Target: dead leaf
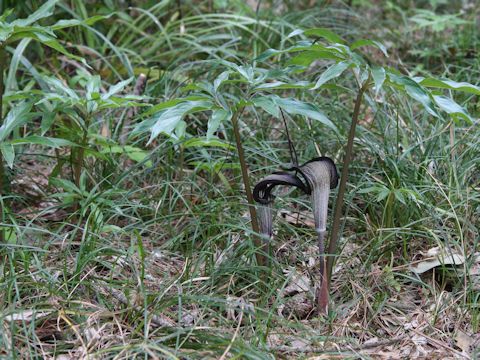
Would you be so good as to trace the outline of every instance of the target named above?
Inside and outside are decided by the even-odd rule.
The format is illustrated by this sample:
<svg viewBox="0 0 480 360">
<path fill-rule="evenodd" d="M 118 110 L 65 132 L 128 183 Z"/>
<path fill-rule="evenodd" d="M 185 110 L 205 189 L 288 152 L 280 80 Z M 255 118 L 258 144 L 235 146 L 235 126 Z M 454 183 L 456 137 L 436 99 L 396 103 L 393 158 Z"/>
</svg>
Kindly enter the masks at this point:
<svg viewBox="0 0 480 360">
<path fill-rule="evenodd" d="M 38 319 L 46 316 L 50 314 L 51 314 L 52 311 L 47 311 L 29 310 L 25 310 L 27 311 L 23 311 L 6 316 L 3 319 L 8 322 L 17 321 L 23 321 L 28 322 L 32 320 L 33 319 Z"/>
<path fill-rule="evenodd" d="M 465 257 L 461 254 L 452 249 L 446 249 L 442 247 L 435 247 L 427 251 L 425 259 L 419 262 L 415 265 L 410 267 L 411 271 L 417 274 L 421 274 L 434 268 L 439 266 L 450 265 L 461 265 L 465 263 Z"/>
<path fill-rule="evenodd" d="M 459 330 L 456 335 L 455 339 L 455 343 L 457 347 L 461 349 L 463 353 L 468 354 L 471 352 L 472 346 L 475 342 L 473 337 L 460 330 Z"/>
<path fill-rule="evenodd" d="M 311 281 L 308 275 L 299 273 L 296 269 L 291 269 L 289 270 L 287 269 L 283 271 L 289 279 L 289 283 L 284 289 L 281 296 L 286 297 L 291 296 L 295 294 L 303 292 L 307 292 L 311 290 Z"/>
<path fill-rule="evenodd" d="M 312 228 L 315 228 L 315 224 L 312 213 L 308 211 L 292 211 L 281 209 L 278 214 L 287 222 L 295 226 L 304 226 Z"/>
</svg>

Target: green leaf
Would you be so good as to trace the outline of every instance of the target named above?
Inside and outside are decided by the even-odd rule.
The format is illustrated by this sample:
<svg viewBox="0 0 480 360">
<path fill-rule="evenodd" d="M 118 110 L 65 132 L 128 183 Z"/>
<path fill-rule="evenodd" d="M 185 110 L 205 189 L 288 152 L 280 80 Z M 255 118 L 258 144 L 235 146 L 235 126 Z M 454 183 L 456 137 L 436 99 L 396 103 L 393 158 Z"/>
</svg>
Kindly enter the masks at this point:
<svg viewBox="0 0 480 360">
<path fill-rule="evenodd" d="M 371 69 L 371 71 L 375 86 L 374 89 L 376 94 L 378 94 L 386 78 L 386 73 L 384 68 L 382 67 L 376 67 Z"/>
<path fill-rule="evenodd" d="M 360 194 L 365 194 L 374 192 L 378 192 L 384 188 L 382 185 L 382 187 L 375 185 L 373 186 L 369 186 L 371 187 L 361 189 L 356 192 Z"/>
<path fill-rule="evenodd" d="M 299 89 L 312 88 L 312 84 L 306 81 L 301 81 L 293 83 L 287 83 L 279 81 L 275 81 L 275 82 L 268 83 L 264 83 L 257 86 L 253 89 L 256 91 L 275 89 Z"/>
<path fill-rule="evenodd" d="M 328 118 L 325 114 L 318 109 L 315 105 L 307 103 L 302 102 L 298 100 L 290 98 L 286 98 L 274 97 L 275 103 L 283 109 L 286 113 L 293 114 L 302 115 L 307 117 L 318 121 L 336 132 L 338 132 L 337 128 Z"/>
<path fill-rule="evenodd" d="M 4 23 L 0 23 L 0 41 L 1 43 L 5 43 L 11 36 L 13 34 L 14 28 L 12 25 Z"/>
<path fill-rule="evenodd" d="M 403 194 L 401 189 L 398 189 L 394 190 L 394 192 L 395 198 L 403 204 L 406 204 L 404 195 Z"/>
<path fill-rule="evenodd" d="M 471 84 L 466 82 L 457 82 L 450 80 L 446 79 L 440 80 L 442 79 L 428 78 L 416 77 L 412 79 L 421 85 L 427 87 L 440 88 L 445 89 L 456 90 L 474 94 L 480 95 L 480 87 Z"/>
<path fill-rule="evenodd" d="M 284 53 L 284 51 L 280 50 L 272 49 L 268 49 L 262 53 L 256 58 L 253 60 L 261 62 L 266 60 L 271 57 Z"/>
<path fill-rule="evenodd" d="M 379 202 L 380 202 L 386 198 L 390 195 L 390 189 L 386 188 L 381 188 L 377 194 L 376 201 Z"/>
<path fill-rule="evenodd" d="M 82 191 L 72 182 L 68 180 L 59 178 L 50 178 L 50 183 L 55 186 L 58 187 L 62 188 L 67 192 L 74 194 L 77 194 L 82 195 Z"/>
<path fill-rule="evenodd" d="M 214 86 L 213 86 L 215 94 L 217 92 L 219 87 L 229 78 L 230 71 L 223 71 L 214 81 Z"/>
<path fill-rule="evenodd" d="M 103 154 L 112 154 L 116 153 L 125 154 L 132 160 L 138 163 L 143 162 L 149 154 L 148 152 L 137 147 L 129 146 L 109 145 L 105 145 L 101 152 Z M 145 166 L 149 168 L 153 167 L 153 163 L 150 161 L 146 161 Z"/>
<path fill-rule="evenodd" d="M 15 152 L 13 147 L 11 144 L 7 143 L 3 143 L 1 144 L 0 145 L 0 149 L 1 153 L 7 164 L 10 168 L 13 168 L 13 164 L 15 156 Z"/>
<path fill-rule="evenodd" d="M 444 96 L 433 96 L 435 102 L 439 107 L 441 109 L 446 112 L 450 115 L 455 115 L 461 117 L 466 120 L 469 124 L 473 124 L 473 121 L 469 114 L 457 103 L 452 99 Z"/>
<path fill-rule="evenodd" d="M 41 125 L 40 127 L 42 136 L 48 131 L 53 124 L 55 119 L 56 113 L 54 112 L 44 112 L 42 115 Z"/>
<path fill-rule="evenodd" d="M 290 33 L 287 35 L 285 39 L 288 39 L 293 37 L 296 36 L 300 35 L 304 33 L 304 30 L 302 29 L 296 29 L 294 30 Z"/>
<path fill-rule="evenodd" d="M 254 61 L 263 61 L 271 57 L 285 53 L 302 51 L 306 50 L 310 50 L 310 48 L 312 45 L 311 41 L 302 41 L 304 42 L 300 42 L 295 45 L 285 49 L 281 50 L 273 49 L 269 49 L 264 52 L 254 59 Z"/>
<path fill-rule="evenodd" d="M 315 29 L 310 29 L 303 32 L 306 36 L 323 38 L 332 43 L 336 43 L 343 44 L 345 43 L 345 40 L 341 38 L 341 37 L 330 30 L 329 30 L 325 28 L 313 28 Z"/>
<path fill-rule="evenodd" d="M 143 115 L 147 116 L 150 115 L 157 113 L 168 108 L 170 108 L 182 103 L 190 101 L 210 101 L 211 99 L 210 97 L 204 96 L 191 96 L 187 97 L 178 99 L 173 99 L 153 106 L 146 111 Z"/>
<path fill-rule="evenodd" d="M 59 20 L 58 22 L 51 26 L 52 30 L 58 30 L 62 29 L 76 26 L 85 25 L 89 26 L 94 24 L 99 21 L 102 20 L 109 18 L 112 15 L 96 15 L 82 20 L 74 19 L 70 19 L 64 20 L 66 19 Z"/>
<path fill-rule="evenodd" d="M 330 80 L 339 76 L 350 66 L 350 62 L 341 62 L 331 66 L 324 72 L 321 75 L 312 89 L 313 90 L 320 88 L 321 86 Z"/>
<path fill-rule="evenodd" d="M 54 148 L 57 148 L 65 146 L 71 147 L 78 146 L 72 142 L 65 139 L 48 137 L 41 136 L 35 135 L 24 137 L 24 138 L 12 140 L 11 143 L 12 145 L 16 145 L 33 144 L 46 146 Z"/>
<path fill-rule="evenodd" d="M 273 116 L 277 118 L 281 117 L 280 116 L 280 109 L 277 103 L 269 96 L 259 96 L 252 99 L 252 103 L 256 106 L 261 108 L 268 113 Z"/>
<path fill-rule="evenodd" d="M 48 0 L 33 13 L 25 19 L 19 19 L 12 22 L 12 25 L 25 27 L 30 25 L 36 22 L 41 19 L 45 18 L 53 14 L 53 11 L 56 4 L 59 0 Z"/>
<path fill-rule="evenodd" d="M 33 104 L 25 102 L 13 106 L 9 112 L 6 116 L 3 124 L 0 128 L 0 142 L 6 140 L 13 130 L 29 121 L 33 116 L 30 112 Z"/>
<path fill-rule="evenodd" d="M 336 132 L 338 132 L 337 128 L 328 118 L 325 114 L 318 109 L 315 105 L 307 103 L 291 98 L 283 98 L 272 94 L 273 95 L 259 96 L 255 97 L 251 101 L 253 105 L 261 108 L 276 118 L 280 117 L 280 108 L 290 115 L 302 115 L 318 121 L 332 129 Z"/>
<path fill-rule="evenodd" d="M 75 91 L 71 89 L 66 85 L 59 80 L 59 79 L 51 77 L 45 77 L 44 79 L 46 83 L 52 87 L 57 92 L 61 93 L 65 95 L 69 98 L 75 100 L 79 100 L 79 98 Z"/>
<path fill-rule="evenodd" d="M 183 120 L 182 120 L 178 122 L 178 123 L 175 127 L 172 137 L 179 139 L 183 139 L 185 138 L 187 125 L 185 121 Z"/>
<path fill-rule="evenodd" d="M 339 55 L 341 54 L 337 51 L 329 50 L 312 50 L 303 52 L 296 56 L 291 59 L 288 63 L 293 65 L 308 66 L 314 61 L 320 59 L 332 60 L 336 61 L 340 61 L 344 60 L 344 57 Z"/>
<path fill-rule="evenodd" d="M 186 101 L 178 104 L 159 113 L 154 116 L 154 124 L 151 128 L 151 135 L 148 144 L 150 144 L 160 133 L 164 133 L 171 136 L 174 130 L 178 124 L 186 114 L 198 111 L 202 111 L 209 110 L 213 105 L 211 101 Z"/>
<path fill-rule="evenodd" d="M 434 108 L 433 103 L 428 92 L 420 85 L 412 79 L 406 76 L 399 76 L 389 72 L 388 76 L 390 80 L 394 83 L 403 87 L 407 94 L 414 99 L 421 103 L 429 113 L 433 116 L 438 117 L 438 115 Z"/>
<path fill-rule="evenodd" d="M 28 45 L 32 39 L 27 39 L 22 40 L 17 46 L 11 58 L 7 78 L 5 84 L 5 92 L 8 93 L 13 90 L 17 89 L 17 84 L 16 80 L 17 76 L 17 70 L 22 60 L 23 54 Z"/>
<path fill-rule="evenodd" d="M 205 138 L 193 138 L 188 140 L 183 143 L 184 148 L 197 147 L 218 147 L 227 149 L 232 150 L 236 148 L 232 145 L 221 140 L 217 138 L 213 138 L 209 140 Z"/>
<path fill-rule="evenodd" d="M 90 76 L 87 78 L 86 89 L 86 96 L 87 100 L 94 100 L 99 98 L 99 94 L 101 85 L 101 79 L 99 75 L 93 75 L 95 76 Z"/>
<path fill-rule="evenodd" d="M 69 58 L 76 60 L 86 65 L 89 67 L 86 63 L 85 59 L 81 57 L 75 55 L 66 50 L 59 42 L 53 39 L 49 39 L 51 40 L 40 41 L 43 42 L 41 43 L 55 50 L 68 57 Z"/>
<path fill-rule="evenodd" d="M 114 85 L 109 88 L 108 92 L 102 95 L 101 97 L 104 101 L 105 100 L 118 93 L 124 90 L 125 87 L 132 82 L 133 78 L 132 76 L 131 78 L 121 81 Z"/>
<path fill-rule="evenodd" d="M 208 122 L 207 133 L 206 138 L 208 142 L 212 139 L 213 135 L 217 130 L 221 123 L 231 116 L 230 112 L 223 109 L 217 109 L 213 111 L 211 116 Z"/>
<path fill-rule="evenodd" d="M 381 50 L 383 54 L 387 57 L 388 57 L 388 53 L 386 47 L 381 43 L 377 41 L 368 39 L 361 39 L 354 42 L 350 45 L 351 50 L 354 50 L 364 46 L 373 46 Z"/>
</svg>

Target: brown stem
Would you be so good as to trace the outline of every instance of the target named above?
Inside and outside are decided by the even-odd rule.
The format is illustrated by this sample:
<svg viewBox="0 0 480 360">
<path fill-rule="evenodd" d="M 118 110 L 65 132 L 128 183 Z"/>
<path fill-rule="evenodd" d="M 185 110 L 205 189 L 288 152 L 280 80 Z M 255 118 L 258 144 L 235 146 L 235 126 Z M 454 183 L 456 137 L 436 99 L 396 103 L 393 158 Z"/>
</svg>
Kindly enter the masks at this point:
<svg viewBox="0 0 480 360">
<path fill-rule="evenodd" d="M 84 162 L 85 148 L 88 142 L 88 132 L 90 124 L 91 118 L 89 114 L 84 117 L 84 124 L 83 135 L 80 146 L 77 151 L 74 160 L 74 178 L 75 184 L 80 190 L 80 181 L 81 175 L 83 168 Z"/>
<path fill-rule="evenodd" d="M 257 234 L 259 233 L 259 227 L 256 212 L 255 204 L 253 196 L 250 185 L 248 170 L 246 162 L 238 124 L 238 119 L 239 115 L 243 112 L 243 107 L 234 112 L 232 117 L 232 121 L 236 144 L 242 174 L 242 178 L 244 185 L 248 202 L 251 221 L 252 230 Z M 254 243 L 257 249 L 263 249 L 263 245 L 261 239 L 256 235 L 254 235 Z M 265 259 L 262 254 L 256 253 L 257 263 L 261 265 L 265 265 Z"/>
<path fill-rule="evenodd" d="M 364 93 L 367 90 L 370 79 L 368 79 L 360 89 L 357 95 L 354 107 L 350 129 L 343 162 L 342 171 L 340 179 L 340 183 L 335 205 L 335 209 L 329 245 L 328 248 L 327 271 L 327 277 L 330 282 L 334 259 L 333 255 L 336 254 L 337 245 L 343 206 L 349 167 L 352 157 L 356 126 L 357 124 Z"/>
</svg>

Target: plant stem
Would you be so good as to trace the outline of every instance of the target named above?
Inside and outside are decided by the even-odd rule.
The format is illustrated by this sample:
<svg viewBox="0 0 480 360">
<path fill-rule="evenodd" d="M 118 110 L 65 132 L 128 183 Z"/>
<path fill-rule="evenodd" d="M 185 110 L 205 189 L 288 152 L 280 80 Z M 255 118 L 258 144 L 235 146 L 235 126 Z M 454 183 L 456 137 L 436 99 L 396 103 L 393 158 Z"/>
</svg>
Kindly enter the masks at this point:
<svg viewBox="0 0 480 360">
<path fill-rule="evenodd" d="M 3 105 L 4 83 L 4 72 L 6 64 L 6 54 L 3 44 L 0 48 L 0 126 L 4 125 L 3 124 Z M 3 198 L 4 186 L 6 182 L 4 178 L 5 174 L 3 157 L 0 153 L 0 222 L 3 223 L 4 221 L 4 205 Z M 4 243 L 5 238 L 3 229 L 0 229 L 0 244 Z"/>
<path fill-rule="evenodd" d="M 90 115 L 88 115 L 83 118 L 85 119 L 84 124 L 85 128 L 82 130 L 84 131 L 79 149 L 77 150 L 76 157 L 74 160 L 74 176 L 75 184 L 80 190 L 81 175 L 83 168 L 85 149 L 87 145 L 88 141 L 88 130 L 90 125 L 91 119 Z"/>
<path fill-rule="evenodd" d="M 330 240 L 328 248 L 327 269 L 327 278 L 331 281 L 331 274 L 333 266 L 334 258 L 332 255 L 336 253 L 338 239 L 340 227 L 340 223 L 346 188 L 346 184 L 348 176 L 349 167 L 352 157 L 356 126 L 358 122 L 359 113 L 364 94 L 368 87 L 369 82 L 369 78 L 359 90 L 356 99 L 350 128 L 344 157 L 338 193 L 336 200 Z"/>
<path fill-rule="evenodd" d="M 244 185 L 248 202 L 251 221 L 252 230 L 257 234 L 259 233 L 259 227 L 256 212 L 255 204 L 252 193 L 250 185 L 248 170 L 238 124 L 238 118 L 243 111 L 243 106 L 235 111 L 232 117 L 232 122 L 240 165 L 241 166 L 242 178 Z M 254 243 L 257 249 L 263 249 L 263 245 L 261 239 L 255 235 L 254 238 Z M 265 259 L 263 255 L 256 253 L 256 257 L 258 265 L 265 265 Z"/>
</svg>

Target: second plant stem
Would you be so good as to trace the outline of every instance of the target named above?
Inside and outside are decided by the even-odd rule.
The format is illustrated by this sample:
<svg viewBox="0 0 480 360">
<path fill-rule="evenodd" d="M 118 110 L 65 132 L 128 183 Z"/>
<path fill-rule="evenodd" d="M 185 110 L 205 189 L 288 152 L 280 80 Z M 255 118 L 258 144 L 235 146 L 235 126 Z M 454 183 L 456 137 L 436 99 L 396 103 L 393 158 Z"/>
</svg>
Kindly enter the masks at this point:
<svg viewBox="0 0 480 360">
<path fill-rule="evenodd" d="M 241 170 L 243 183 L 245 188 L 251 221 L 252 229 L 254 232 L 254 244 L 257 249 L 264 250 L 260 237 L 255 234 L 259 234 L 259 227 L 256 212 L 255 203 L 253 197 L 252 191 L 250 186 L 250 182 L 246 160 L 244 151 L 241 139 L 239 126 L 238 123 L 238 119 L 240 115 L 243 111 L 243 107 L 236 110 L 231 119 L 235 138 L 237 151 L 239 159 Z M 261 253 L 256 252 L 256 260 L 259 265 L 265 265 L 265 258 Z"/>
<path fill-rule="evenodd" d="M 349 166 L 353 156 L 353 146 L 355 135 L 356 126 L 358 122 L 358 118 L 360 113 L 360 109 L 365 91 L 368 89 L 370 78 L 360 88 L 355 101 L 353 113 L 343 163 L 338 194 L 336 200 L 329 245 L 328 250 L 329 255 L 327 261 L 327 277 L 330 282 L 334 259 L 333 254 L 336 254 L 338 238 L 340 229 L 340 223 L 341 219 L 347 180 L 348 176 Z"/>
</svg>

